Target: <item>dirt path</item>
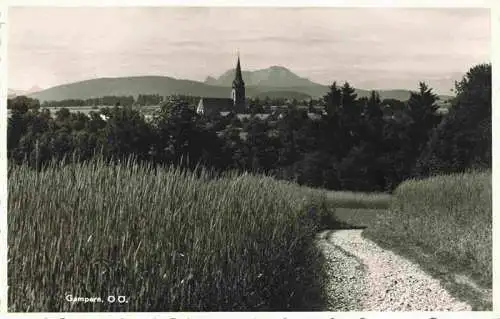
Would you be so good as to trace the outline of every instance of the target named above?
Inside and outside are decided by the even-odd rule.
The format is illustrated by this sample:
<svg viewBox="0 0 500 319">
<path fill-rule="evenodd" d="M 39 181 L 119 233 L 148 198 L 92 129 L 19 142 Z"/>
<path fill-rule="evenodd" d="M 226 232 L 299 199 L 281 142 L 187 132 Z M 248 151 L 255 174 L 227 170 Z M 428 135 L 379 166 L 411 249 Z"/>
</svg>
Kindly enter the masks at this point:
<svg viewBox="0 0 500 319">
<path fill-rule="evenodd" d="M 468 304 L 452 297 L 441 285 L 439 280 L 433 278 L 422 270 L 419 266 L 391 252 L 381 248 L 373 242 L 361 236 L 362 230 L 339 230 L 337 231 L 327 231 L 320 233 L 318 243 L 323 251 L 328 263 L 329 279 L 329 291 L 331 298 L 328 307 L 330 311 L 469 311 L 473 308 Z"/>
</svg>

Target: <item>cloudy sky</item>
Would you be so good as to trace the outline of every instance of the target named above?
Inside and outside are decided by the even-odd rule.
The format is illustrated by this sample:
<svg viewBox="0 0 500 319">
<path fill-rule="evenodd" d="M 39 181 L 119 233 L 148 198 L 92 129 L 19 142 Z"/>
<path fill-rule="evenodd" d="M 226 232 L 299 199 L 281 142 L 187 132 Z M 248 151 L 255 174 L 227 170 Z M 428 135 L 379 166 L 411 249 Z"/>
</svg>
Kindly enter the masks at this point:
<svg viewBox="0 0 500 319">
<path fill-rule="evenodd" d="M 163 75 L 186 79 L 203 80 L 208 76 L 217 76 L 234 66 L 236 51 L 240 51 L 243 68 L 249 70 L 261 69 L 274 65 L 284 66 L 299 75 L 323 84 L 330 84 L 334 81 L 348 81 L 355 87 L 369 89 L 405 88 L 416 89 L 419 80 L 425 80 L 439 93 L 448 93 L 456 80 L 474 64 L 490 61 L 490 18 L 488 9 L 401 9 L 363 8 L 155 8 L 115 8 L 111 7 L 85 8 L 10 7 L 9 12 L 8 74 L 10 89 L 28 89 L 34 86 L 45 88 L 61 84 L 94 78 L 141 75 Z"/>
</svg>

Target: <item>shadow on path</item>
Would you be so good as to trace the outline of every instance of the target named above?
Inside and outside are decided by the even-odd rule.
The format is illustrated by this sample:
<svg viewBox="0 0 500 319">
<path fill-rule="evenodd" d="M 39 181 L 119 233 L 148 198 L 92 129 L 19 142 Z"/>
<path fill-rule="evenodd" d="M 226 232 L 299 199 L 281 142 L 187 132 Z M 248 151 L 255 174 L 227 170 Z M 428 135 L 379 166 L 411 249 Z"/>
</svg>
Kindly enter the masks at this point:
<svg viewBox="0 0 500 319">
<path fill-rule="evenodd" d="M 332 234 L 339 230 L 347 228 L 345 228 L 330 230 L 325 230 L 317 234 L 317 242 L 323 253 L 325 264 L 325 270 L 328 277 L 324 280 L 325 284 L 324 288 L 327 295 L 325 302 L 323 311 L 361 311 L 361 296 L 364 289 L 364 277 L 365 269 L 363 263 L 351 253 L 334 244 L 331 240 Z"/>
</svg>

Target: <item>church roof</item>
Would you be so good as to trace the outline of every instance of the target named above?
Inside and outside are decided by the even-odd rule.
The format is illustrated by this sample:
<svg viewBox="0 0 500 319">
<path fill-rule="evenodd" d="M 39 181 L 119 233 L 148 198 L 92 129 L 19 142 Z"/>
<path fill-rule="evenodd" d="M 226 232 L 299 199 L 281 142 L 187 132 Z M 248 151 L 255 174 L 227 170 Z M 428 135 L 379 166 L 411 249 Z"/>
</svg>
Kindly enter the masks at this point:
<svg viewBox="0 0 500 319">
<path fill-rule="evenodd" d="M 233 100 L 230 98 L 209 98 L 203 97 L 201 99 L 204 107 L 213 108 L 223 108 L 228 107 L 232 108 L 233 106 Z"/>
<path fill-rule="evenodd" d="M 216 112 L 229 111 L 233 109 L 234 107 L 234 103 L 232 99 L 228 98 L 210 98 L 204 97 L 200 99 L 198 107 L 198 112 L 206 113 L 207 111 L 210 112 Z"/>
</svg>

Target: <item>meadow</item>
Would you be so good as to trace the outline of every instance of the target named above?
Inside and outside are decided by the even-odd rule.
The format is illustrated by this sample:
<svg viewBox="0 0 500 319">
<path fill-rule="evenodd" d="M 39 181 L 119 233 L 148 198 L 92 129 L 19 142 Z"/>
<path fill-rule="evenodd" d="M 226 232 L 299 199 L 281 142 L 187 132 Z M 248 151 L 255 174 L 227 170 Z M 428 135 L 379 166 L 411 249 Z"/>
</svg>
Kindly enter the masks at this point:
<svg viewBox="0 0 500 319">
<path fill-rule="evenodd" d="M 314 244 L 314 237 L 327 215 L 324 192 L 306 193 L 299 186 L 260 176 L 227 174 L 214 179 L 208 171 L 186 172 L 176 168 L 156 169 L 128 161 L 111 166 L 100 160 L 64 166 L 53 164 L 43 171 L 37 172 L 24 166 L 12 166 L 9 173 L 9 311 L 139 311 L 316 310 L 322 303 L 322 283 L 324 279 L 322 256 Z M 70 295 L 74 298 L 100 297 L 102 302 L 72 302 L 65 300 Z M 107 303 L 108 296 L 126 296 L 127 303 Z M 315 209 L 314 214 L 308 214 L 309 209 Z"/>
<path fill-rule="evenodd" d="M 391 199 L 391 195 L 386 193 L 364 193 L 360 192 L 340 191 L 326 191 L 326 198 L 330 205 L 336 207 L 348 209 L 386 209 L 389 207 Z"/>
</svg>

